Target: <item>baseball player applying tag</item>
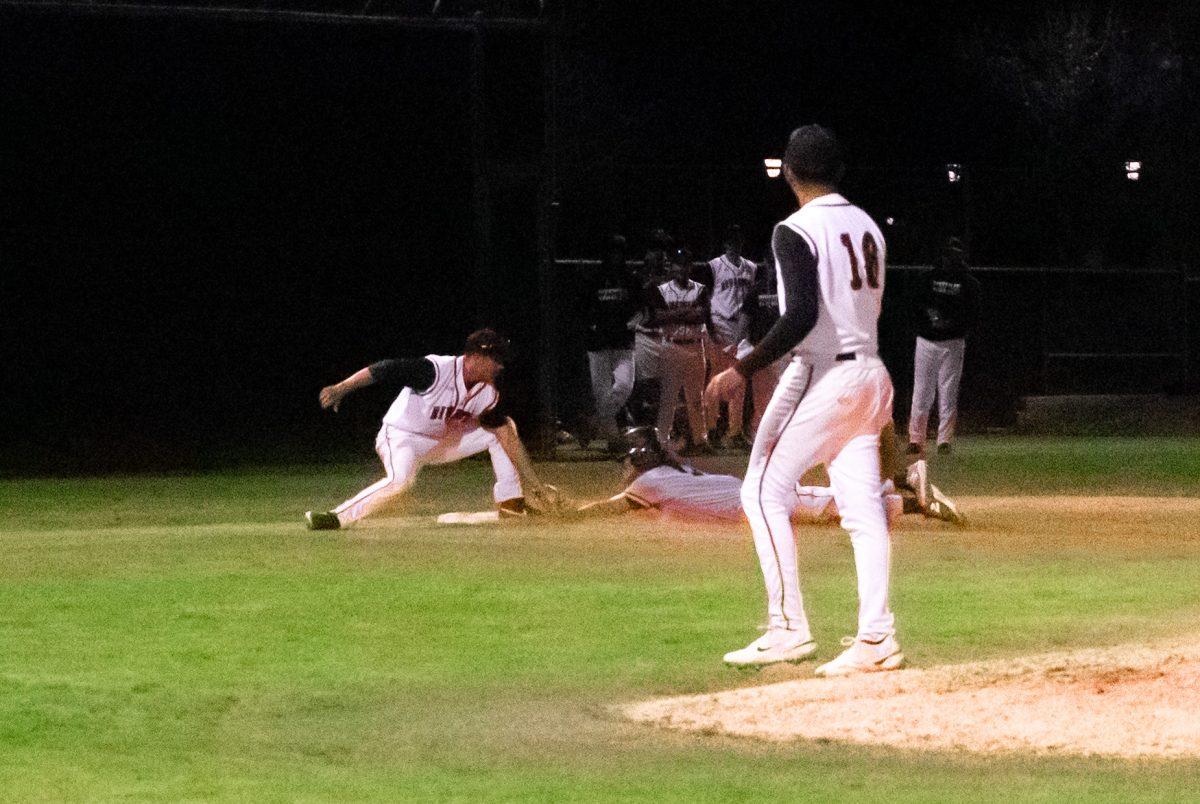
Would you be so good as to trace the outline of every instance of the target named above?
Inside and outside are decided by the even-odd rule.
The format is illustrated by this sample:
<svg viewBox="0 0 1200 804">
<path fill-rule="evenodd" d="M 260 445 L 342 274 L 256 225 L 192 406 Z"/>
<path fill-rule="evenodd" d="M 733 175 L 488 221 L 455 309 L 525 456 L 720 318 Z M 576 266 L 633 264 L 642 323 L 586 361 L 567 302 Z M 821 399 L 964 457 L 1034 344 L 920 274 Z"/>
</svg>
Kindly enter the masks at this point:
<svg viewBox="0 0 1200 804">
<path fill-rule="evenodd" d="M 712 379 L 716 394 L 741 383 L 789 351 L 794 355 L 772 396 L 756 435 L 741 492 L 744 511 L 750 523 L 768 595 L 768 631 L 745 648 L 725 654 L 727 664 L 756 665 L 804 659 L 816 651 L 800 593 L 796 546 L 789 508 L 802 474 L 817 464 L 826 464 L 843 527 L 849 530 L 857 568 L 859 605 L 857 632 L 840 655 L 817 668 L 816 674 L 829 676 L 899 668 L 903 659 L 889 606 L 890 536 L 881 479 L 880 432 L 892 417 L 893 388 L 889 373 L 878 356 L 877 327 L 884 287 L 885 241 L 874 220 L 835 191 L 844 170 L 839 144 L 829 129 L 808 124 L 791 133 L 784 156 L 784 175 L 801 208 L 776 226 L 771 241 L 778 277 L 780 319 L 750 353 Z"/>
<path fill-rule="evenodd" d="M 509 342 L 491 329 L 483 329 L 469 335 L 463 355 L 429 355 L 424 358 L 381 361 L 361 370 L 341 382 L 320 390 L 320 407 L 337 411 L 344 398 L 355 390 L 380 381 L 403 387 L 384 417 L 375 445 L 385 470 L 385 476 L 330 511 L 308 511 L 304 518 L 309 529 L 324 530 L 344 528 L 388 507 L 408 491 L 423 465 L 448 463 L 488 450 L 496 478 L 493 491 L 499 514 L 506 516 L 524 516 L 528 511 L 526 497 L 537 504 L 556 505 L 557 491 L 539 481 L 511 419 L 498 411 L 499 395 L 493 383 L 508 360 Z"/>
</svg>

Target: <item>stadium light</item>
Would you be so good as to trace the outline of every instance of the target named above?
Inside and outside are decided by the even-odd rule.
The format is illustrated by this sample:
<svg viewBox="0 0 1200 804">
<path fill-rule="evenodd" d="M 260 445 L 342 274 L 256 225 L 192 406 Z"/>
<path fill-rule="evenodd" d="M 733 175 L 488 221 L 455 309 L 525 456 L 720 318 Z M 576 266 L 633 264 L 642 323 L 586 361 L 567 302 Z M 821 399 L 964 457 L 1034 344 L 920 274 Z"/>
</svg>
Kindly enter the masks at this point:
<svg viewBox="0 0 1200 804">
<path fill-rule="evenodd" d="M 885 219 L 885 221 L 886 225 L 891 226 L 895 224 L 895 218 L 890 216 Z"/>
<path fill-rule="evenodd" d="M 763 162 L 765 167 L 767 176 L 770 178 L 777 178 L 781 175 L 782 167 L 782 160 L 779 158 L 764 158 Z"/>
<path fill-rule="evenodd" d="M 1140 173 L 1142 169 L 1142 162 L 1139 160 L 1132 160 L 1124 162 L 1127 180 L 1138 181 L 1140 178 Z"/>
<path fill-rule="evenodd" d="M 952 184 L 960 182 L 963 177 L 963 172 L 962 165 L 958 163 L 949 163 L 945 165 L 948 182 Z"/>
</svg>

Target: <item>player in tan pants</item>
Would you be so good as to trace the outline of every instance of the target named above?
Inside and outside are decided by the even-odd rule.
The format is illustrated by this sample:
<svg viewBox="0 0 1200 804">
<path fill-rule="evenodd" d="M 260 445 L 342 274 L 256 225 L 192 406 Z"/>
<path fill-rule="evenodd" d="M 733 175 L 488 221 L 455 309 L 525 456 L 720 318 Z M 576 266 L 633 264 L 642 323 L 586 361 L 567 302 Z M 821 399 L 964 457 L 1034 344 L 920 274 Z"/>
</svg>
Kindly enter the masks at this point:
<svg viewBox="0 0 1200 804">
<path fill-rule="evenodd" d="M 708 443 L 703 399 L 706 370 L 705 346 L 709 305 L 708 288 L 690 279 L 691 259 L 686 249 L 676 249 L 668 256 L 668 269 L 672 277 L 670 281 L 660 284 L 652 298 L 650 325 L 660 327 L 663 334 L 658 421 L 659 432 L 666 438 L 673 424 L 676 405 L 681 391 L 685 399 L 689 432 L 687 453 L 711 454 L 712 448 Z"/>
</svg>

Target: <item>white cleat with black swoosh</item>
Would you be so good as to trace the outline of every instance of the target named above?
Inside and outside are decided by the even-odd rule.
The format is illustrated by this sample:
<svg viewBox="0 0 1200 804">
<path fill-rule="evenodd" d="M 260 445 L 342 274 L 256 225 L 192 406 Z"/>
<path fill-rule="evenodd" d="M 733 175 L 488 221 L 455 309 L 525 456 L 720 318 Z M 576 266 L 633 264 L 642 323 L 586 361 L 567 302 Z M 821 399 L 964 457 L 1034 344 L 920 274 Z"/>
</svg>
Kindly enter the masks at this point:
<svg viewBox="0 0 1200 804">
<path fill-rule="evenodd" d="M 727 653 L 724 657 L 725 664 L 740 666 L 758 666 L 784 662 L 797 662 L 810 657 L 817 649 L 816 642 L 809 636 L 795 631 L 777 630 L 770 630 L 744 648 Z"/>
<path fill-rule="evenodd" d="M 816 668 L 815 675 L 828 677 L 892 670 L 898 669 L 903 663 L 904 656 L 896 639 L 890 634 L 876 641 L 851 637 L 843 637 L 842 644 L 848 647 L 835 659 Z"/>
</svg>

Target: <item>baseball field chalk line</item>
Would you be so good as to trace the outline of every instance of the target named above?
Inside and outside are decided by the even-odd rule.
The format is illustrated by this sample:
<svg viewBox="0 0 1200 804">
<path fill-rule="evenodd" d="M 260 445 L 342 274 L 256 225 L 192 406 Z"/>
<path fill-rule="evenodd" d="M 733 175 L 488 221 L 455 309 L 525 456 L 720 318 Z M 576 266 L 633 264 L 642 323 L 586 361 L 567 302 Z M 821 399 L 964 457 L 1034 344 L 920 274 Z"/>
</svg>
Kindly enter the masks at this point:
<svg viewBox="0 0 1200 804">
<path fill-rule="evenodd" d="M 976 663 L 880 673 L 834 679 L 801 679 L 710 694 L 667 698 L 624 705 L 618 711 L 628 719 L 674 730 L 724 734 L 774 741 L 831 740 L 925 751 L 1019 752 L 1140 758 L 1183 758 L 1200 756 L 1200 634 L 1188 639 L 1165 643 L 1050 653 Z"/>
</svg>

